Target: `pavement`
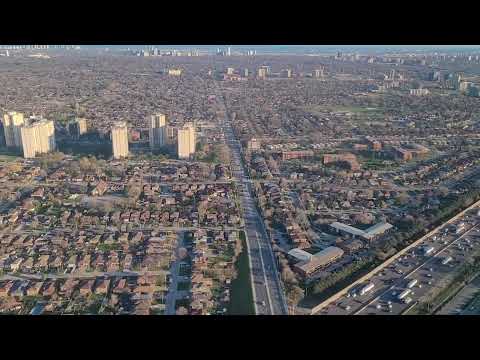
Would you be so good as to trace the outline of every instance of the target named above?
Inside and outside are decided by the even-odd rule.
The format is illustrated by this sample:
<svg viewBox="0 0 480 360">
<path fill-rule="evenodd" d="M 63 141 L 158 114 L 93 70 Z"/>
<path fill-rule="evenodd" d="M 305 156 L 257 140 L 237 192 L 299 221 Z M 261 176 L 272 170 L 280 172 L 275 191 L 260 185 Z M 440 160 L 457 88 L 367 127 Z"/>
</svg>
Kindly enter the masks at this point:
<svg viewBox="0 0 480 360">
<path fill-rule="evenodd" d="M 179 281 L 181 283 L 182 278 L 179 274 L 182 261 L 178 258 L 171 264 L 170 275 L 170 280 L 169 289 L 165 299 L 165 315 L 175 315 L 176 311 L 175 307 L 176 301 L 186 296 L 184 293 L 177 290 Z M 184 238 L 185 232 L 178 233 L 178 239 L 177 244 L 176 253 L 177 255 L 179 249 L 184 246 Z"/>
<path fill-rule="evenodd" d="M 252 194 L 252 185 L 250 180 L 246 174 L 245 169 L 241 155 L 241 146 L 239 142 L 235 137 L 228 118 L 224 124 L 224 132 L 227 143 L 231 150 L 232 158 L 231 160 L 234 166 L 233 176 L 238 182 L 239 196 L 241 205 L 244 212 L 245 228 L 246 237 L 251 273 L 255 312 L 256 314 L 267 315 L 288 315 L 288 309 L 283 288 L 280 280 L 276 262 L 271 244 L 264 225 L 263 220 L 256 207 Z M 223 99 L 223 96 L 217 96 L 217 99 Z"/>
<path fill-rule="evenodd" d="M 448 278 L 474 253 L 480 250 L 480 217 L 471 211 L 453 223 L 465 222 L 465 231 L 458 234 L 451 230 L 445 231 L 448 227 L 441 228 L 391 264 L 371 277 L 368 282 L 374 284 L 373 289 L 363 295 L 359 294 L 359 286 L 321 310 L 317 315 L 360 315 L 403 314 L 411 308 L 416 303 L 426 299 L 433 291 L 437 291 L 444 287 Z M 407 289 L 407 284 L 414 279 L 418 280 L 407 297 L 411 298 L 411 302 L 407 303 L 399 298 L 399 294 Z M 434 247 L 434 251 L 426 256 L 424 249 L 429 246 Z M 446 264 L 441 263 L 446 257 L 452 257 L 451 261 Z M 356 293 L 355 298 L 352 293 Z"/>
<path fill-rule="evenodd" d="M 0 276 L 0 280 L 34 280 L 57 279 L 66 279 L 70 278 L 77 279 L 93 279 L 99 277 L 137 277 L 145 275 L 164 275 L 168 273 L 165 271 L 117 271 L 115 272 L 84 272 L 62 273 L 33 274 L 17 274 L 10 273 L 4 274 Z"/>
</svg>

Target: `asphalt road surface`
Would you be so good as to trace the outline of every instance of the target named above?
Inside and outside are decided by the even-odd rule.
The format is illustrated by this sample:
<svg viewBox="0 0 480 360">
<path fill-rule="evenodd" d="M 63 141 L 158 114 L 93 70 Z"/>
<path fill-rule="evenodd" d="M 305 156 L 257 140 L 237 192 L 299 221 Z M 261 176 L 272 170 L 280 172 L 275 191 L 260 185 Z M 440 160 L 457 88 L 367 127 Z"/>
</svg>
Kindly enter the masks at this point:
<svg viewBox="0 0 480 360">
<path fill-rule="evenodd" d="M 421 299 L 433 290 L 444 287 L 447 276 L 452 274 L 458 267 L 465 263 L 467 257 L 480 249 L 480 218 L 474 210 L 469 212 L 460 219 L 456 220 L 454 224 L 465 222 L 465 230 L 457 234 L 454 229 L 449 226 L 441 229 L 384 269 L 368 280 L 375 285 L 371 290 L 361 296 L 359 289 L 367 283 L 360 286 L 338 300 L 321 310 L 317 315 L 359 315 L 404 314 Z M 414 279 L 418 282 L 410 288 L 411 292 L 402 299 L 398 298 L 402 292 L 408 289 L 407 285 Z M 425 255 L 425 249 L 430 246 L 435 249 L 430 253 Z M 450 261 L 444 265 L 443 260 L 451 256 Z M 404 302 L 406 298 L 412 299 L 409 303 Z"/>
<path fill-rule="evenodd" d="M 245 228 L 247 245 L 250 264 L 255 313 L 262 315 L 284 315 L 288 314 L 288 310 L 284 293 L 278 273 L 277 267 L 270 241 L 266 233 L 262 218 L 256 208 L 252 193 L 251 183 L 245 172 L 241 156 L 241 149 L 239 141 L 235 137 L 231 125 L 227 120 L 224 124 L 225 139 L 231 150 L 233 169 L 234 167 L 233 176 L 237 179 L 240 201 L 244 212 Z"/>
</svg>

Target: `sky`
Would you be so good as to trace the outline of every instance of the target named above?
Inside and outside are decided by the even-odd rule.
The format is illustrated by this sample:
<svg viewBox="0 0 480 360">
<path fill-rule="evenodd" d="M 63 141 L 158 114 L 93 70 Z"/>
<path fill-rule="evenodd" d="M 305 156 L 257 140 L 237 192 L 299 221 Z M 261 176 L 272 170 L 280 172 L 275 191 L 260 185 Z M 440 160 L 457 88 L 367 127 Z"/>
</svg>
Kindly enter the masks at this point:
<svg viewBox="0 0 480 360">
<path fill-rule="evenodd" d="M 302 54 L 341 51 L 371 51 L 375 52 L 384 51 L 436 51 L 434 50 L 443 51 L 480 50 L 480 45 L 232 45 L 230 50 L 235 51 L 257 50 L 257 53 L 298 53 Z M 148 45 L 164 49 L 196 49 L 210 52 L 214 52 L 217 48 L 224 49 L 229 46 L 223 45 Z M 113 50 L 118 48 L 143 49 L 147 46 L 143 45 L 107 45 L 103 46 L 99 45 L 92 46 L 84 45 L 83 48 L 93 47 L 100 48 L 107 47 Z"/>
</svg>

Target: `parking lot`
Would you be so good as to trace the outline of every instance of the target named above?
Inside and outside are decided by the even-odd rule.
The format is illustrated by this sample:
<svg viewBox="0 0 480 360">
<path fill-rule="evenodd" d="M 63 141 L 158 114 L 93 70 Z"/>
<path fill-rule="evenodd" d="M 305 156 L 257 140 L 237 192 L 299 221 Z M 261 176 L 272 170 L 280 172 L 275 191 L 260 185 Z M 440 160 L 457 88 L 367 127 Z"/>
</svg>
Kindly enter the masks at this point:
<svg viewBox="0 0 480 360">
<path fill-rule="evenodd" d="M 472 210 L 462 218 L 449 225 L 442 228 L 384 269 L 371 277 L 368 282 L 353 289 L 346 295 L 323 309 L 318 314 L 338 315 L 357 314 L 365 315 L 396 314 L 401 314 L 414 305 L 424 296 L 432 291 L 436 287 L 441 287 L 447 275 L 452 274 L 472 254 L 480 249 L 480 217 L 477 213 L 478 210 Z M 371 283 L 370 289 L 365 287 Z"/>
</svg>

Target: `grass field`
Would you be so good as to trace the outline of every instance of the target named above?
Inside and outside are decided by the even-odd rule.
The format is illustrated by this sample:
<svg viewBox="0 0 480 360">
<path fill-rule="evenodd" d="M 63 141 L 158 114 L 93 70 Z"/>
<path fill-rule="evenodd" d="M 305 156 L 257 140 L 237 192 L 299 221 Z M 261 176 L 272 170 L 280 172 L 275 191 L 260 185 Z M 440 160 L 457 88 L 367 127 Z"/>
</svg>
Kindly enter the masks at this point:
<svg viewBox="0 0 480 360">
<path fill-rule="evenodd" d="M 0 155 L 0 162 L 10 162 L 14 161 L 18 159 L 18 157 L 9 155 Z"/>
<path fill-rule="evenodd" d="M 238 257 L 235 265 L 237 270 L 237 277 L 232 281 L 231 292 L 231 299 L 228 308 L 228 314 L 233 315 L 255 315 L 253 300 L 253 296 L 250 278 L 250 271 L 244 232 L 240 232 L 240 238 L 242 241 L 242 251 Z"/>
<path fill-rule="evenodd" d="M 348 112 L 352 113 L 356 115 L 367 115 L 371 116 L 380 115 L 384 113 L 382 108 L 373 107 L 349 106 L 313 106 L 304 108 L 304 110 L 310 112 L 314 114 L 316 113 L 333 112 Z"/>
</svg>

